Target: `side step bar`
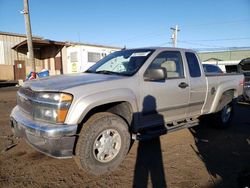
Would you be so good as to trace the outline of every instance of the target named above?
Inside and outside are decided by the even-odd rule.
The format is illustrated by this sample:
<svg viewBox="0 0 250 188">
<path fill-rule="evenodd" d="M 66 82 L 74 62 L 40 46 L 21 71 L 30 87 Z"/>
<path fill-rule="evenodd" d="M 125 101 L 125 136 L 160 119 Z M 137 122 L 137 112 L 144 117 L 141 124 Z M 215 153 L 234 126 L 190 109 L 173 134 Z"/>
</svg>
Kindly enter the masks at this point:
<svg viewBox="0 0 250 188">
<path fill-rule="evenodd" d="M 140 134 L 140 133 L 136 135 L 136 140 L 142 141 L 149 140 L 155 138 L 156 138 L 167 133 L 167 129 L 158 129 L 160 130 L 156 130 L 147 132 Z"/>
<path fill-rule="evenodd" d="M 159 126 L 151 128 L 148 128 L 144 130 L 141 132 L 134 134 L 132 134 L 132 139 L 142 141 L 149 140 L 158 137 L 167 133 L 173 132 L 179 130 L 186 128 L 192 127 L 197 125 L 199 124 L 199 120 L 197 119 L 189 119 L 179 122 L 175 122 L 170 125 L 172 126 L 168 126 L 171 124 L 167 124 L 164 126 Z"/>
</svg>

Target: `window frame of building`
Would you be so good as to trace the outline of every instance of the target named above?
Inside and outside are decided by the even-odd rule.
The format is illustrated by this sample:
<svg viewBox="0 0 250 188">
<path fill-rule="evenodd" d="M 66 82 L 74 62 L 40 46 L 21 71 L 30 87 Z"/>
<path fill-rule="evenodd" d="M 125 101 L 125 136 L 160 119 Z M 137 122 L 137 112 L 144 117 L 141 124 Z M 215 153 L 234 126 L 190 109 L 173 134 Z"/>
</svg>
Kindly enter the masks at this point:
<svg viewBox="0 0 250 188">
<path fill-rule="evenodd" d="M 101 54 L 97 52 L 87 52 L 87 56 L 88 62 L 92 63 L 96 63 L 97 62 L 101 59 L 102 59 Z"/>
<path fill-rule="evenodd" d="M 70 52 L 70 62 L 74 63 L 72 62 L 78 62 L 78 52 L 76 51 L 72 52 Z"/>
</svg>

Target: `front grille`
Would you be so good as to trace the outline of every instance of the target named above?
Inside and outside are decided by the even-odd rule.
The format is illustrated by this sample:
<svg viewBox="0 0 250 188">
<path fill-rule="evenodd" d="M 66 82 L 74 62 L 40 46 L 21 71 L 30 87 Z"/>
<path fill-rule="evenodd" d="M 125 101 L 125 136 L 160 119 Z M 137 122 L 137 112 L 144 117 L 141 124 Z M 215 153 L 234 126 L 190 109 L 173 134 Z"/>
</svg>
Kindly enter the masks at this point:
<svg viewBox="0 0 250 188">
<path fill-rule="evenodd" d="M 33 117 L 33 112 L 34 112 L 32 99 L 36 98 L 35 97 L 35 93 L 31 90 L 26 88 L 20 88 L 17 94 L 17 103 L 21 110 L 25 113 L 31 117 Z"/>
</svg>

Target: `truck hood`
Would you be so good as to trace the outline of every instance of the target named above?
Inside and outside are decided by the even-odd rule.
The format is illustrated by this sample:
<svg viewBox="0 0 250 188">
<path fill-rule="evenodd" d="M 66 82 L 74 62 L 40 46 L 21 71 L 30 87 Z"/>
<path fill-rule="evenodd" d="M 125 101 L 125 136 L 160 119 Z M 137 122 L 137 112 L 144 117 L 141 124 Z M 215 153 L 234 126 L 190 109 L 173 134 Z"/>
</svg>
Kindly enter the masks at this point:
<svg viewBox="0 0 250 188">
<path fill-rule="evenodd" d="M 122 76 L 112 75 L 97 74 L 91 73 L 82 73 L 78 74 L 72 74 L 64 75 L 52 76 L 39 79 L 35 80 L 27 81 L 24 83 L 23 87 L 32 89 L 34 91 L 60 91 L 74 87 L 81 85 L 89 84 L 93 83 L 119 79 L 123 78 Z"/>
</svg>

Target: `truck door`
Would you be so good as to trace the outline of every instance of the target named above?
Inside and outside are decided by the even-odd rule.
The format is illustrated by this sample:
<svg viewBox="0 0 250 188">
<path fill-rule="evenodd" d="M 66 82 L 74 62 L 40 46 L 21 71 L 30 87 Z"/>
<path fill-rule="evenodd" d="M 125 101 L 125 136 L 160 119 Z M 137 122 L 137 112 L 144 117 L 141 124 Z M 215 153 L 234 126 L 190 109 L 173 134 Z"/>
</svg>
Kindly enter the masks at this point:
<svg viewBox="0 0 250 188">
<path fill-rule="evenodd" d="M 189 94 L 188 79 L 185 77 L 184 72 L 182 57 L 180 51 L 164 51 L 159 53 L 149 66 L 146 71 L 149 69 L 157 69 L 161 68 L 165 69 L 167 74 L 165 80 L 157 81 L 147 81 L 143 80 L 142 83 L 141 97 L 140 100 L 142 112 L 141 119 L 144 127 L 153 124 L 158 124 L 164 122 L 170 122 L 176 120 L 185 119 L 189 100 Z"/>
<path fill-rule="evenodd" d="M 205 71 L 201 71 L 202 66 L 199 62 L 197 57 L 195 53 L 191 52 L 186 52 L 185 55 L 188 67 L 189 73 L 189 84 L 190 88 L 189 107 L 187 112 L 187 116 L 189 117 L 196 116 L 201 114 L 201 110 L 205 102 L 206 93 L 207 89 L 206 78 L 204 72 Z"/>
</svg>

